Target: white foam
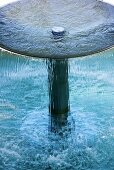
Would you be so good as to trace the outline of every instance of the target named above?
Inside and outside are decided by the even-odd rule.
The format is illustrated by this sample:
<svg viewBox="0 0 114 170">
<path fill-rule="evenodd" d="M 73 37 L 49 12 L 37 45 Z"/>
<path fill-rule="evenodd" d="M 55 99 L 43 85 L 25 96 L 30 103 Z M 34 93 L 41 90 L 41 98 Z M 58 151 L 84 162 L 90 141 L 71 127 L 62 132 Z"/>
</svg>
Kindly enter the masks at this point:
<svg viewBox="0 0 114 170">
<path fill-rule="evenodd" d="M 5 148 L 0 148 L 0 152 L 7 155 L 11 156 L 12 154 L 12 156 L 17 158 L 21 158 L 21 157 L 18 153 L 18 152 Z"/>
</svg>

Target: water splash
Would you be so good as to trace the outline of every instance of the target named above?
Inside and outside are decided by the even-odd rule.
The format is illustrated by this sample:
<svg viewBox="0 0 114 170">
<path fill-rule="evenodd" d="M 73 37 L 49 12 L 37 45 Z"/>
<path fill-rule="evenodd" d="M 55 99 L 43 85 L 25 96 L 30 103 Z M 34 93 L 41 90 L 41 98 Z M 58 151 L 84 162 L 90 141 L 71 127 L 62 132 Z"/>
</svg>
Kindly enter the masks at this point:
<svg viewBox="0 0 114 170">
<path fill-rule="evenodd" d="M 114 51 L 113 49 L 109 51 L 95 56 L 68 60 L 68 64 L 70 65 L 68 78 L 69 86 L 70 109 L 69 113 L 56 118 L 57 115 L 50 114 L 48 110 L 49 105 L 48 88 L 48 70 L 47 61 L 43 60 L 31 59 L 25 58 L 9 54 L 9 55 L 4 51 L 0 57 L 1 62 L 0 73 L 5 73 L 0 78 L 0 89 L 1 87 L 0 96 L 0 101 L 9 102 L 16 106 L 16 109 L 9 109 L 9 105 L 5 110 L 3 105 L 0 109 L 1 116 L 5 114 L 7 119 L 2 119 L 0 122 L 0 169 L 20 169 L 18 170 L 30 169 L 34 170 L 39 169 L 45 170 L 50 169 L 54 170 L 61 169 L 79 170 L 86 169 L 102 169 L 113 170 L 114 164 L 114 129 L 113 131 L 114 123 L 113 115 L 114 109 L 114 84 L 109 81 L 111 76 L 113 80 L 114 68 L 113 70 L 114 60 Z M 15 73 L 15 78 L 13 77 L 12 68 Z M 8 78 L 9 76 L 9 81 L 3 81 Z M 23 71 L 27 69 L 28 71 Z M 54 127 L 56 131 L 53 130 Z"/>
</svg>

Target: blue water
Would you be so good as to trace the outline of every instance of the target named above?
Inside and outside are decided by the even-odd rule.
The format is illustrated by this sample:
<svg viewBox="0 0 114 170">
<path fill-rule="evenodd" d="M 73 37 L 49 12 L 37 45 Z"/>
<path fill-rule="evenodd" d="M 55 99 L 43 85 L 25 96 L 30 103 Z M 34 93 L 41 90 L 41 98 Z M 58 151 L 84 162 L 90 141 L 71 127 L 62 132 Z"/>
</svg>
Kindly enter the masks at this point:
<svg viewBox="0 0 114 170">
<path fill-rule="evenodd" d="M 0 170 L 68 170 L 114 170 L 114 49 L 99 54 L 82 58 L 69 59 L 68 63 L 69 67 L 69 74 L 68 78 L 69 84 L 69 93 L 70 111 L 66 114 L 53 117 L 49 112 L 48 77 L 47 61 L 43 59 L 30 58 L 16 55 L 5 52 L 0 52 Z M 51 130 L 53 122 L 56 121 L 55 125 L 58 133 L 55 133 Z M 62 119 L 63 124 L 60 123 Z"/>
</svg>

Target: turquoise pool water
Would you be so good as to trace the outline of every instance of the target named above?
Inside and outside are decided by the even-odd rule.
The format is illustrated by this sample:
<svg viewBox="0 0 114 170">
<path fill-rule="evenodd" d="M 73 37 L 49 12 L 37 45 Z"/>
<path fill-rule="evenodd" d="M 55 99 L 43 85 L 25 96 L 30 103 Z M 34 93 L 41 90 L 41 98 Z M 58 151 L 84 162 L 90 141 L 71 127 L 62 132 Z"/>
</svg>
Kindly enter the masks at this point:
<svg viewBox="0 0 114 170">
<path fill-rule="evenodd" d="M 47 61 L 43 59 L 38 59 L 19 56 L 1 51 L 0 54 L 0 170 L 67 170 L 65 169 L 72 170 L 114 170 L 114 49 L 113 49 L 106 52 L 92 56 L 82 58 L 68 59 L 68 66 L 69 70 L 68 74 L 70 111 L 66 114 L 62 115 L 53 115 L 49 113 L 49 101 L 48 88 L 49 84 L 48 77 L 48 70 Z M 56 132 L 52 131 L 53 126 L 56 130 Z"/>
</svg>

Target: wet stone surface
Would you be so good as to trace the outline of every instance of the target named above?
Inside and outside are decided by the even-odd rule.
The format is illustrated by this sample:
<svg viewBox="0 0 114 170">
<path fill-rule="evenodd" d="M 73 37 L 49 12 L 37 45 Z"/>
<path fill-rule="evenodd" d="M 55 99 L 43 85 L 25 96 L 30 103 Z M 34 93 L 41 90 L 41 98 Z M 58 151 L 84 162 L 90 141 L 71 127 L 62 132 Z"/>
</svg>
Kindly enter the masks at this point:
<svg viewBox="0 0 114 170">
<path fill-rule="evenodd" d="M 66 58 L 82 56 L 95 53 L 103 50 L 113 46 L 114 44 L 114 7 L 110 5 L 94 0 L 68 0 L 64 1 L 64 0 L 53 1 L 49 0 L 45 1 L 39 0 L 23 0 L 7 6 L 0 9 L 0 46 L 6 49 L 19 53 L 32 56 L 44 58 Z M 63 27 L 66 31 L 64 37 L 54 38 L 50 30 L 55 26 L 59 26 Z"/>
</svg>

